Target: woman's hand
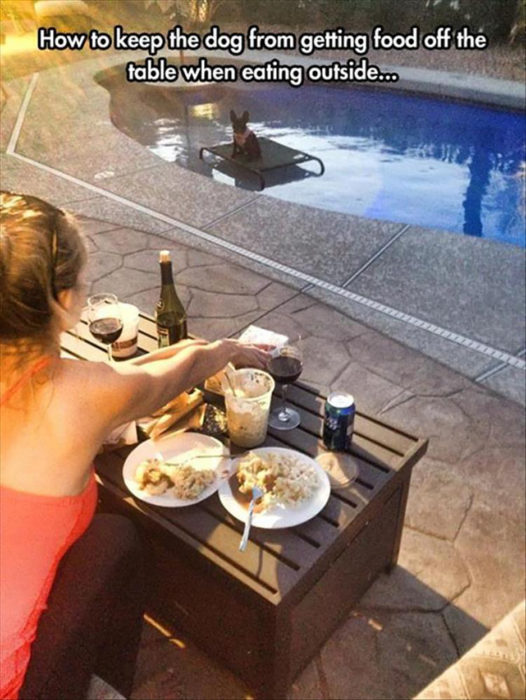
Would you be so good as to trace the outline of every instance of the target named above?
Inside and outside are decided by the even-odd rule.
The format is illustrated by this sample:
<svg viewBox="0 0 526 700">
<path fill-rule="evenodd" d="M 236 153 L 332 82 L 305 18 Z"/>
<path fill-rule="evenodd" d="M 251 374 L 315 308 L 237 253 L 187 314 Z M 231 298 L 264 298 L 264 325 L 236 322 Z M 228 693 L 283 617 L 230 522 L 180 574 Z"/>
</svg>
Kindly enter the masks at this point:
<svg viewBox="0 0 526 700">
<path fill-rule="evenodd" d="M 231 360 L 236 367 L 252 367 L 261 369 L 265 369 L 270 358 L 269 352 L 261 347 L 256 345 L 252 345 L 241 343 L 238 340 L 226 339 L 221 342 L 226 344 L 231 354 Z"/>
</svg>

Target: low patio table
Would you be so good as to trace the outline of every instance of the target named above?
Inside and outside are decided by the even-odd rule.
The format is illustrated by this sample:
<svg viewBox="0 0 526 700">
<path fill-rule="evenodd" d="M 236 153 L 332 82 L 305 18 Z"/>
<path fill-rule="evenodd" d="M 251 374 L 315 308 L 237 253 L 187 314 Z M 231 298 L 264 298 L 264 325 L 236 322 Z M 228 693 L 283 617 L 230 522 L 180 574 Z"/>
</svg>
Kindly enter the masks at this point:
<svg viewBox="0 0 526 700">
<path fill-rule="evenodd" d="M 327 505 L 315 518 L 299 526 L 277 530 L 252 529 L 246 552 L 238 551 L 243 526 L 222 507 L 217 494 L 196 505 L 174 509 L 151 506 L 133 497 L 124 485 L 121 468 L 132 447 L 100 454 L 95 461 L 102 509 L 127 515 L 148 533 L 154 563 L 149 611 L 167 626 L 188 634 L 196 643 L 242 678 L 259 697 L 283 698 L 290 684 L 382 571 L 389 571 L 397 562 L 412 468 L 428 447 L 426 441 L 357 410 L 351 451 L 359 465 L 359 477 L 346 488 L 332 492 Z M 325 450 L 320 438 L 324 397 L 303 382 L 289 387 L 289 398 L 301 415 L 301 426 L 291 431 L 269 431 L 265 445 L 293 448 L 314 457 Z M 63 334 L 62 349 L 78 359 L 103 360 L 106 349 L 90 335 L 86 324 L 77 333 Z M 139 339 L 140 352 L 149 352 L 157 347 L 154 319 L 141 315 Z"/>
</svg>

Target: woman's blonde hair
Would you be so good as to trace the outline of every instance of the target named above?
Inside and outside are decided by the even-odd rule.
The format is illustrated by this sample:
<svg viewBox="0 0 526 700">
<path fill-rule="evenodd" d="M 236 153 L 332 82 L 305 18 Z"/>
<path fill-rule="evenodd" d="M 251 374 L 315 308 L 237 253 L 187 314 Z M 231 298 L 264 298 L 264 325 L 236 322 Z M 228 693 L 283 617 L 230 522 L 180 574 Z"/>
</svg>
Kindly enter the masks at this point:
<svg viewBox="0 0 526 700">
<path fill-rule="evenodd" d="M 54 330 L 53 324 L 59 291 L 76 287 L 79 274 L 88 259 L 83 239 L 72 217 L 54 206 L 36 197 L 3 192 L 0 195 L 0 343 L 4 346 L 13 346 L 19 349 L 46 345 L 53 340 Z"/>
</svg>

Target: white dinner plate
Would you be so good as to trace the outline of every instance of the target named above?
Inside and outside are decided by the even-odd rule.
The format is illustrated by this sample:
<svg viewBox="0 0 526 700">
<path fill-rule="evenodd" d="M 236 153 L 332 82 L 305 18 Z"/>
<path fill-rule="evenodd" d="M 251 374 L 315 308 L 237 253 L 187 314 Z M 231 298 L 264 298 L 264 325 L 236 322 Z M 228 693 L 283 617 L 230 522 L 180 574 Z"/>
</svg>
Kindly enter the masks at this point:
<svg viewBox="0 0 526 700">
<path fill-rule="evenodd" d="M 219 440 L 202 434 L 188 432 L 182 434 L 161 438 L 155 441 L 148 440 L 138 445 L 128 456 L 123 466 L 123 478 L 126 486 L 133 495 L 149 504 L 166 507 L 183 507 L 196 504 L 204 500 L 216 492 L 221 477 L 224 471 L 229 469 L 230 463 L 227 449 Z M 207 486 L 197 498 L 192 500 L 178 499 L 171 495 L 171 489 L 160 495 L 151 495 L 145 490 L 140 489 L 135 479 L 136 470 L 139 464 L 146 459 L 155 457 L 158 452 L 162 453 L 163 457 L 168 460 L 180 459 L 189 461 L 195 469 L 213 469 L 216 474 L 214 482 Z M 205 459 L 196 459 L 192 462 L 192 456 L 205 455 L 226 455 Z"/>
<path fill-rule="evenodd" d="M 287 528 L 298 525 L 309 520 L 318 514 L 325 506 L 330 496 L 330 483 L 327 475 L 320 465 L 306 455 L 290 449 L 273 447 L 264 447 L 250 451 L 258 455 L 264 455 L 270 453 L 292 457 L 314 468 L 318 477 L 318 487 L 310 498 L 294 506 L 279 504 L 275 504 L 260 513 L 254 513 L 251 526 L 269 529 Z M 230 514 L 244 523 L 247 517 L 248 501 L 246 495 L 247 504 L 240 503 L 233 493 L 232 488 L 237 489 L 237 481 L 233 477 L 229 480 L 222 480 L 219 486 L 218 493 L 221 503 Z M 234 475 L 237 471 L 239 459 L 233 461 L 231 470 Z"/>
</svg>

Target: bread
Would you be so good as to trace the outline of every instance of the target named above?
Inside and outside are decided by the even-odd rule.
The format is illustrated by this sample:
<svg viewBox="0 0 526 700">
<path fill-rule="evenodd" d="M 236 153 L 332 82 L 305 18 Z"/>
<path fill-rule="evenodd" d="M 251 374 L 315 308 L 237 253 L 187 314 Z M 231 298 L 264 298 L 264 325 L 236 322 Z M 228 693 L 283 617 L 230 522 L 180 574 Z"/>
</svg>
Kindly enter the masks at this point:
<svg viewBox="0 0 526 700">
<path fill-rule="evenodd" d="M 227 367 L 234 371 L 235 368 L 230 362 L 229 365 L 210 377 L 206 380 L 204 386 L 205 390 L 216 394 L 223 395 L 222 382 Z"/>
<path fill-rule="evenodd" d="M 190 393 L 185 392 L 174 399 L 154 414 L 156 418 L 142 428 L 148 434 L 150 438 L 155 439 L 176 423 L 196 409 L 203 402 L 203 394 L 199 389 L 195 389 Z"/>
<path fill-rule="evenodd" d="M 152 417 L 160 417 L 168 413 L 177 413 L 182 410 L 184 410 L 188 402 L 191 395 L 186 392 L 184 392 L 177 396 L 169 402 L 160 408 L 156 411 L 152 413 Z"/>
</svg>

